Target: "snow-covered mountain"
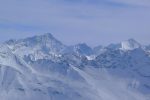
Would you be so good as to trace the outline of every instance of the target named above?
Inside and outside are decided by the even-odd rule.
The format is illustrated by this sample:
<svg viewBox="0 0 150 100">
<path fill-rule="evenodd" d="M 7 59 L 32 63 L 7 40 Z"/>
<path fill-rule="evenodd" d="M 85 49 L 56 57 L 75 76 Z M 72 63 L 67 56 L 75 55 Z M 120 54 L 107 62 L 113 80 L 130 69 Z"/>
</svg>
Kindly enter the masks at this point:
<svg viewBox="0 0 150 100">
<path fill-rule="evenodd" d="M 129 39 L 125 41 L 120 42 L 122 43 L 115 44 L 111 44 L 107 46 L 107 48 L 116 49 L 120 49 L 125 51 L 132 50 L 138 48 L 142 47 L 140 46 L 142 45 L 135 40 L 133 39 Z"/>
<path fill-rule="evenodd" d="M 143 92 L 150 93 L 150 88 L 146 88 L 149 87 L 150 87 L 150 83 L 149 85 L 150 79 L 150 58 L 146 53 L 145 51 L 140 48 L 139 49 L 135 49 L 131 51 L 112 50 L 109 50 L 102 54 L 98 56 L 97 55 L 96 61 L 100 68 L 101 67 L 107 68 L 108 71 L 114 75 L 118 77 L 118 76 L 124 78 L 130 79 L 131 77 L 131 83 L 128 84 L 131 84 L 133 80 L 137 80 L 139 82 L 136 84 L 134 84 L 134 88 L 138 89 Z"/>
<path fill-rule="evenodd" d="M 134 40 L 132 39 L 116 44 L 112 44 L 106 47 L 100 46 L 92 48 L 85 44 L 78 44 L 73 46 L 69 46 L 65 45 L 52 36 L 49 32 L 45 34 L 40 36 L 36 36 L 24 39 L 16 40 L 10 40 L 5 42 L 0 45 L 0 100 L 150 100 L 150 59 L 148 46 L 143 46 Z"/>
<path fill-rule="evenodd" d="M 45 34 L 40 36 L 36 36 L 24 39 L 18 40 L 10 40 L 4 43 L 13 51 L 11 52 L 16 53 L 14 54 L 18 55 L 22 57 L 25 57 L 30 56 L 33 60 L 50 58 L 51 57 L 55 57 L 60 56 L 61 52 L 66 48 L 66 46 L 56 39 L 49 33 L 47 33 Z"/>
<path fill-rule="evenodd" d="M 124 41 L 121 43 L 121 48 L 119 49 L 126 50 L 132 50 L 138 48 L 142 47 L 141 46 L 138 42 L 133 39 L 128 39 L 130 40 Z"/>
</svg>

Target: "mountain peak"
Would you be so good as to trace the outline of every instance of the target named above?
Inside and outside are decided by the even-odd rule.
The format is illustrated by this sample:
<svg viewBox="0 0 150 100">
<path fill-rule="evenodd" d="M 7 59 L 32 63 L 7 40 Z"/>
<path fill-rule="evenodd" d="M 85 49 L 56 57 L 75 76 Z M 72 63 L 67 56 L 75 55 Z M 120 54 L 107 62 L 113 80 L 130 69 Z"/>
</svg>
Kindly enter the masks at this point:
<svg viewBox="0 0 150 100">
<path fill-rule="evenodd" d="M 32 38 L 36 39 L 37 40 L 41 40 L 45 41 L 50 39 L 51 41 L 51 39 L 56 40 L 54 36 L 50 33 L 45 33 L 45 34 L 37 36 L 31 37 Z"/>
<path fill-rule="evenodd" d="M 39 44 L 37 45 L 41 44 L 42 45 L 49 44 L 49 45 L 53 43 L 56 43 L 63 44 L 55 38 L 51 33 L 46 33 L 42 35 L 39 35 L 31 37 L 24 39 L 20 40 L 26 43 L 33 44 L 34 45 L 36 45 Z"/>
<path fill-rule="evenodd" d="M 131 50 L 141 47 L 141 44 L 139 43 L 135 40 L 131 38 L 132 39 L 129 39 L 125 41 L 121 42 L 121 49 L 126 50 Z"/>
<path fill-rule="evenodd" d="M 131 38 L 126 41 L 133 43 L 138 43 L 135 39 Z"/>
<path fill-rule="evenodd" d="M 24 38 L 26 39 L 15 40 L 11 40 L 7 42 L 6 43 L 7 46 L 12 50 L 13 50 L 13 53 L 18 55 L 22 57 L 28 56 L 32 55 L 34 57 L 31 57 L 37 60 L 38 59 L 45 59 L 43 58 L 48 59 L 46 58 L 51 59 L 49 58 L 53 56 L 46 56 L 49 55 L 57 56 L 61 54 L 61 52 L 66 46 L 63 44 L 58 40 L 54 37 L 53 36 L 51 33 L 46 33 L 42 35 L 37 35 L 32 37 Z"/>
<path fill-rule="evenodd" d="M 54 38 L 52 34 L 50 33 L 46 33 L 41 36 L 45 37 Z"/>
<path fill-rule="evenodd" d="M 84 47 L 90 47 L 85 43 L 80 43 L 75 46 Z"/>
<path fill-rule="evenodd" d="M 55 38 L 51 33 L 46 33 L 42 35 L 38 35 L 30 37 L 29 37 L 22 39 L 16 40 L 12 39 L 5 42 L 7 45 L 23 44 L 25 44 L 27 46 L 32 46 L 32 47 L 36 45 L 40 45 L 38 44 L 42 45 L 49 44 L 49 45 L 53 43 L 63 44 Z"/>
<path fill-rule="evenodd" d="M 79 52 L 77 53 L 85 55 L 89 55 L 93 54 L 93 51 L 91 47 L 90 47 L 85 43 L 80 43 L 74 46 L 74 51 Z"/>
</svg>

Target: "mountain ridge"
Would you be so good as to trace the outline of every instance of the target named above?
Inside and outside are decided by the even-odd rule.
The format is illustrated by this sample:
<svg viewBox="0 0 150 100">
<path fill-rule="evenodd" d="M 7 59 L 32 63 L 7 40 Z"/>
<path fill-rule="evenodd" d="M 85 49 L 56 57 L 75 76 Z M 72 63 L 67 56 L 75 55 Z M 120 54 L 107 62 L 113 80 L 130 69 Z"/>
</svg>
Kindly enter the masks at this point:
<svg viewBox="0 0 150 100">
<path fill-rule="evenodd" d="M 47 100 L 71 100 L 69 99 L 78 100 L 141 100 L 149 100 L 150 90 L 149 86 L 150 66 L 150 57 L 148 53 L 148 49 L 143 48 L 139 43 L 132 39 L 127 40 L 123 45 L 123 50 L 122 47 L 122 43 L 110 45 L 105 47 L 104 46 L 100 46 L 94 49 L 90 47 L 86 44 L 79 44 L 71 46 L 65 45 L 59 41 L 49 33 L 43 35 L 30 37 L 25 39 L 7 41 L 0 46 L 0 98 L 3 100 L 35 100 L 33 99 L 40 100 L 42 99 Z"/>
</svg>

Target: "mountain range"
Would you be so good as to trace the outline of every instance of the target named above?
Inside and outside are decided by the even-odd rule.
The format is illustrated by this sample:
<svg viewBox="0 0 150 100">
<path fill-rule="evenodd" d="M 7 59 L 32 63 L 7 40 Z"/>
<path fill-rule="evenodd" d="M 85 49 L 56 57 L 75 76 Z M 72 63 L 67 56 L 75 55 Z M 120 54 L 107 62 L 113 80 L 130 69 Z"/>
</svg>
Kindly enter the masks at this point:
<svg viewBox="0 0 150 100">
<path fill-rule="evenodd" d="M 86 44 L 82 43 L 75 45 L 69 46 L 64 44 L 58 40 L 49 33 L 41 35 L 18 40 L 12 39 L 0 44 L 0 96 L 1 100 L 150 100 L 150 45 L 142 45 L 135 40 L 134 39 L 130 39 L 117 44 L 111 44 L 107 46 L 99 46 L 92 48 Z"/>
</svg>

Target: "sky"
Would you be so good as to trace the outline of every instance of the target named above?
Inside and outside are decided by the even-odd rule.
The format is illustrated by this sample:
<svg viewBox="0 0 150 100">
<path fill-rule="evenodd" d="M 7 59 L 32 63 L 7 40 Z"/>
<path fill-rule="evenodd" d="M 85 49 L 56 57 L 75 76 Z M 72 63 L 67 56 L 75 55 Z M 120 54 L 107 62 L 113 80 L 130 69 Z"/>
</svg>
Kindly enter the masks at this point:
<svg viewBox="0 0 150 100">
<path fill-rule="evenodd" d="M 86 43 L 92 46 L 101 45 L 107 45 L 111 43 L 115 43 L 132 38 L 133 38 L 143 44 L 150 44 L 150 0 L 0 0 L 0 42 L 6 41 L 6 40 L 14 38 L 16 39 L 23 38 L 35 35 L 38 35 L 46 33 L 52 33 L 56 38 L 64 43 L 64 44 L 71 45 L 79 43 Z"/>
</svg>

